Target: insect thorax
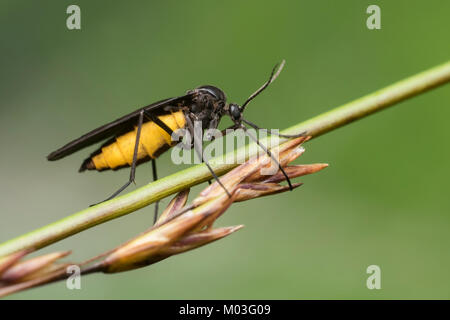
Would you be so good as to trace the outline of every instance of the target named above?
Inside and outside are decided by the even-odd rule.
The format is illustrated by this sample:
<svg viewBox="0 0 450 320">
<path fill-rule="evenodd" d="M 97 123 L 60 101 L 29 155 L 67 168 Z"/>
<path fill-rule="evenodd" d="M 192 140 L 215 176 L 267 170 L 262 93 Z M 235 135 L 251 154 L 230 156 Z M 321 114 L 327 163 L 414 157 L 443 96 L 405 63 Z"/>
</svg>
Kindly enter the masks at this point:
<svg viewBox="0 0 450 320">
<path fill-rule="evenodd" d="M 192 101 L 192 104 L 185 114 L 193 121 L 201 121 L 203 129 L 213 128 L 217 128 L 220 120 L 224 113 L 224 108 L 226 101 L 226 97 L 222 90 L 216 87 L 210 86 L 202 86 L 194 90 L 196 93 Z"/>
</svg>

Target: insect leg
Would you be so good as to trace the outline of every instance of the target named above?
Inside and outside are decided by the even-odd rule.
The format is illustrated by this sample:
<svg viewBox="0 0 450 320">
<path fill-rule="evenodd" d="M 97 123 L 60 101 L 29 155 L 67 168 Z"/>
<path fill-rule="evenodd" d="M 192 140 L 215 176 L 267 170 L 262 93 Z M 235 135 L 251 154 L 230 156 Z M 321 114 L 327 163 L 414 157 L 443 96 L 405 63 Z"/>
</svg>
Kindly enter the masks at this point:
<svg viewBox="0 0 450 320">
<path fill-rule="evenodd" d="M 152 165 L 153 181 L 156 181 L 158 179 L 157 177 L 156 160 L 154 159 L 152 159 Z M 159 201 L 156 201 L 155 203 L 154 220 L 154 224 L 156 223 L 158 215 Z"/>
<path fill-rule="evenodd" d="M 161 120 L 156 116 L 153 114 L 149 112 L 144 111 L 146 117 L 152 121 L 165 131 L 171 136 L 172 136 L 173 132 L 173 130 L 169 127 Z"/>
<path fill-rule="evenodd" d="M 195 144 L 195 140 L 194 143 L 194 149 L 198 156 L 200 157 L 202 162 L 205 163 L 205 164 L 211 173 L 213 177 L 224 190 L 231 199 L 231 195 L 229 192 L 222 183 L 219 178 L 214 171 L 210 166 L 207 160 L 205 159 L 204 158 L 201 151 L 201 146 L 200 148 Z"/>
<path fill-rule="evenodd" d="M 287 138 L 298 138 L 298 137 L 306 135 L 307 131 L 301 132 L 303 133 L 293 135 L 289 135 L 281 134 L 273 132 L 272 131 L 271 129 L 265 129 L 261 128 L 255 124 L 247 120 L 242 118 L 241 120 L 245 123 L 257 130 L 266 130 L 272 135 L 276 135 L 280 137 Z"/>
<path fill-rule="evenodd" d="M 230 129 L 236 129 L 236 125 L 233 125 L 225 129 L 221 130 L 221 134 L 222 136 L 226 135 L 226 131 Z M 211 139 L 211 141 L 214 141 L 215 139 L 214 135 Z M 211 180 L 208 180 L 208 184 L 211 185 Z M 202 161 L 203 163 L 203 160 Z"/>
<path fill-rule="evenodd" d="M 212 184 L 211 180 L 206 181 L 208 182 L 208 185 L 211 185 Z M 202 164 L 204 162 L 202 158 Z"/>
<path fill-rule="evenodd" d="M 201 161 L 204 162 L 207 167 L 211 173 L 213 177 L 224 190 L 229 197 L 231 197 L 231 195 L 229 192 L 222 183 L 219 178 L 211 167 L 206 159 L 204 159 L 203 154 L 201 150 L 202 148 L 201 142 L 200 140 L 200 145 L 198 145 L 198 139 L 196 139 L 194 131 L 194 127 L 191 120 L 188 115 L 187 117 L 186 115 L 186 122 L 188 126 L 190 131 L 194 134 L 191 135 L 194 137 L 193 142 L 194 149 Z"/>
<path fill-rule="evenodd" d="M 139 115 L 138 125 L 137 130 L 135 144 L 134 152 L 133 157 L 130 174 L 129 181 L 108 198 L 105 201 L 112 199 L 115 197 L 128 187 L 133 181 L 134 184 L 135 180 L 135 174 L 137 162 L 137 158 L 139 143 L 144 114 L 144 110 L 142 110 Z"/>
<path fill-rule="evenodd" d="M 225 191 L 229 197 L 231 197 L 230 193 L 228 191 L 219 179 L 218 177 L 210 166 L 208 162 L 203 157 L 201 150 L 201 146 L 196 145 L 195 143 L 197 139 L 196 140 L 194 136 L 194 149 L 197 154 L 201 160 L 203 162 L 204 162 L 210 171 L 214 178 Z M 169 134 L 172 135 L 173 131 L 162 121 L 157 117 L 151 113 L 145 111 L 145 115 L 151 120 L 163 129 Z M 187 116 L 186 115 L 186 120 L 187 124 L 192 132 L 194 132 L 194 128 L 191 119 Z"/>
<path fill-rule="evenodd" d="M 173 133 L 173 130 L 169 127 L 161 120 L 156 116 L 150 112 L 148 112 L 144 111 L 145 116 L 150 120 L 152 121 L 165 131 L 166 131 L 171 137 Z M 152 159 L 152 165 L 153 181 L 156 181 L 158 178 L 157 179 L 156 159 Z M 155 202 L 154 220 L 154 224 L 156 223 L 158 215 L 159 203 L 159 201 Z"/>
<path fill-rule="evenodd" d="M 235 124 L 225 129 L 221 130 L 222 137 L 223 135 L 224 137 L 227 133 L 227 130 L 233 129 L 233 130 L 238 128 Z"/>
<path fill-rule="evenodd" d="M 282 167 L 278 160 L 273 156 L 272 152 L 265 147 L 259 140 L 258 138 L 254 136 L 248 131 L 246 127 L 242 125 L 241 127 L 253 141 L 255 141 L 268 155 L 277 163 L 280 170 L 283 174 L 285 177 L 291 191 L 293 190 L 293 188 L 289 178 L 287 174 Z"/>
</svg>

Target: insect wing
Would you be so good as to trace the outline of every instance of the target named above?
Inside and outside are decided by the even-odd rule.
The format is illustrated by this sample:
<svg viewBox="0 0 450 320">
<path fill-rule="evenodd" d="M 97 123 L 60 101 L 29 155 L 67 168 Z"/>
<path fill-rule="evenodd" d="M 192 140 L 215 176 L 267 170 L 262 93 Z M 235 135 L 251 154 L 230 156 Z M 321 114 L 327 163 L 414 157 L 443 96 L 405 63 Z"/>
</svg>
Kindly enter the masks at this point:
<svg viewBox="0 0 450 320">
<path fill-rule="evenodd" d="M 119 135 L 133 128 L 137 123 L 140 111 L 142 110 L 154 112 L 163 111 L 162 108 L 182 102 L 190 102 L 194 93 L 191 93 L 183 96 L 162 100 L 139 109 L 114 121 L 97 128 L 86 134 L 72 141 L 48 155 L 47 158 L 50 161 L 58 160 L 84 148 L 101 141 L 113 136 Z"/>
</svg>

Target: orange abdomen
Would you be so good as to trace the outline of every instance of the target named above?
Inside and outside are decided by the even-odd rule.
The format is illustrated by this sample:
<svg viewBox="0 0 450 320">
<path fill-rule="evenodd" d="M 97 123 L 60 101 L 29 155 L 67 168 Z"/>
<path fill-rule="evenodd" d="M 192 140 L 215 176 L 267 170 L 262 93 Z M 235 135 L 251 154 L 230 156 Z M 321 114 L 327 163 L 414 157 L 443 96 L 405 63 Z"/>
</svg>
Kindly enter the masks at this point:
<svg viewBox="0 0 450 320">
<path fill-rule="evenodd" d="M 125 166 L 131 166 L 133 159 L 137 130 L 137 126 L 131 131 L 115 138 L 115 141 L 101 148 L 101 151 L 85 161 L 84 168 L 90 170 L 99 170 L 114 169 Z M 152 121 L 148 121 L 142 125 L 138 150 L 137 160 L 141 160 L 147 158 L 156 158 L 162 149 L 166 149 L 174 145 L 169 134 L 163 129 Z M 178 111 L 167 115 L 158 116 L 165 124 L 174 131 L 185 127 L 186 121 L 185 117 L 182 111 Z"/>
</svg>

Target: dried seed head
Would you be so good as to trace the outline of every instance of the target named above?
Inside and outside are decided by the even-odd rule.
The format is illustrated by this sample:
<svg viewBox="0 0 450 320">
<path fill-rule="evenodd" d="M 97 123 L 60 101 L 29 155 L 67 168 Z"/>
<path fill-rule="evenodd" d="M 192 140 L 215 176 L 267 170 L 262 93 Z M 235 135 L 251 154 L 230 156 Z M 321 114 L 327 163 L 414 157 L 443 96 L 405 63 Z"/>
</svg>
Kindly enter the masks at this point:
<svg viewBox="0 0 450 320">
<path fill-rule="evenodd" d="M 125 271 L 154 263 L 171 255 L 193 249 L 230 233 L 237 229 L 212 229 L 212 225 L 217 219 L 233 202 L 246 200 L 287 191 L 290 187 L 278 184 L 286 179 L 279 170 L 271 176 L 261 174 L 261 168 L 265 168 L 271 165 L 272 158 L 267 155 L 254 157 L 220 178 L 222 183 L 232 196 L 230 198 L 216 181 L 208 187 L 193 201 L 191 206 L 182 208 L 187 203 L 188 191 L 181 192 L 174 198 L 159 219 L 156 225 L 132 240 L 114 250 L 103 262 L 103 271 L 108 273 Z M 289 178 L 293 178 L 318 171 L 328 166 L 324 164 L 293 166 L 287 166 L 288 163 L 296 159 L 304 152 L 304 148 L 298 146 L 310 137 L 300 137 L 289 141 L 277 147 L 271 154 L 278 154 L 280 164 L 284 167 Z M 297 183 L 292 185 L 296 189 L 302 183 Z"/>
<path fill-rule="evenodd" d="M 212 228 L 214 223 L 228 208 L 232 203 L 251 199 L 282 192 L 289 190 L 289 186 L 279 184 L 287 179 L 278 167 L 275 173 L 270 175 L 264 174 L 261 170 L 273 165 L 273 160 L 269 155 L 263 154 L 252 158 L 220 178 L 221 181 L 231 195 L 231 198 L 216 181 L 205 189 L 190 205 L 186 206 L 189 190 L 182 191 L 171 201 L 154 226 L 116 248 L 95 258 L 89 260 L 81 264 L 83 274 L 101 271 L 105 273 L 112 273 L 125 271 L 149 265 L 171 256 L 191 250 L 225 237 L 243 227 L 242 225 L 232 227 Z M 59 264 L 55 262 L 70 252 L 63 252 L 54 253 L 27 260 L 23 262 L 17 262 L 28 252 L 20 252 L 13 255 L 0 259 L 0 296 L 60 279 L 66 276 L 65 269 L 70 264 Z M 308 136 L 290 140 L 275 148 L 271 149 L 272 155 L 277 155 L 279 163 L 290 179 L 319 171 L 328 166 L 327 164 L 296 165 L 290 166 L 288 164 L 299 157 L 306 150 L 299 145 L 310 138 Z M 299 187 L 303 183 L 293 183 L 293 188 Z M 92 265 L 92 261 L 97 261 L 102 257 L 106 258 Z"/>
<path fill-rule="evenodd" d="M 189 189 L 179 192 L 176 197 L 174 197 L 167 207 L 158 219 L 157 224 L 161 224 L 168 219 L 174 214 L 180 210 L 184 207 L 187 201 L 189 193 Z"/>
<path fill-rule="evenodd" d="M 248 200 L 269 195 L 271 195 L 291 190 L 290 189 L 289 186 L 280 185 L 276 183 L 259 183 L 244 183 L 240 184 L 238 190 L 237 188 L 235 202 L 239 202 Z M 293 189 L 295 189 L 303 184 L 301 183 L 293 183 L 292 185 Z"/>
<path fill-rule="evenodd" d="M 57 252 L 44 255 L 29 259 L 22 262 L 18 262 L 9 268 L 1 275 L 0 280 L 4 282 L 11 283 L 19 282 L 27 280 L 49 272 L 53 271 L 55 267 L 54 264 L 57 260 L 70 254 L 72 251 L 66 251 L 62 252 Z"/>
<path fill-rule="evenodd" d="M 188 235 L 184 237 L 179 241 L 175 243 L 171 246 L 165 250 L 165 253 L 176 254 L 184 252 L 204 245 L 225 237 L 239 230 L 245 226 L 239 225 L 237 226 L 224 227 L 220 228 L 208 229 L 204 231 Z"/>
<path fill-rule="evenodd" d="M 149 260 L 152 256 L 157 255 L 187 234 L 202 229 L 224 212 L 233 201 L 227 197 L 220 197 L 188 211 L 161 225 L 155 227 L 144 233 L 115 250 L 103 260 L 104 267 L 103 271 L 107 273 L 119 272 L 128 270 L 147 265 Z"/>
<path fill-rule="evenodd" d="M 2 274 L 16 263 L 30 251 L 26 250 L 23 250 L 11 254 L 5 257 L 0 258 L 0 279 L 1 281 Z"/>
<path fill-rule="evenodd" d="M 261 170 L 272 165 L 273 158 L 266 154 L 265 154 L 252 157 L 245 163 L 235 168 L 219 179 L 228 191 L 233 190 L 241 181 L 252 182 L 268 179 L 266 178 L 269 176 L 261 174 Z M 289 162 L 301 155 L 304 151 L 303 147 L 298 148 L 299 145 L 311 137 L 300 137 L 288 141 L 270 150 L 273 155 L 278 155 L 278 160 L 281 166 L 285 166 Z M 194 205 L 198 205 L 218 196 L 224 192 L 222 187 L 216 181 L 200 193 L 200 194 L 193 202 Z"/>
<path fill-rule="evenodd" d="M 210 243 L 223 238 L 243 228 L 243 225 L 238 225 L 240 226 L 226 227 L 222 228 L 210 229 L 196 233 L 190 234 L 182 238 L 170 246 L 153 255 L 146 260 L 144 265 L 140 265 L 142 266 L 149 265 L 160 261 L 174 255 L 183 253 Z"/>
<path fill-rule="evenodd" d="M 319 171 L 329 166 L 327 164 L 320 164 L 297 165 L 292 166 L 288 166 L 284 167 L 285 172 L 286 172 L 290 179 L 305 175 L 314 173 Z M 281 171 L 278 171 L 275 175 L 266 177 L 267 178 L 262 181 L 272 183 L 270 182 L 278 183 L 284 181 L 285 177 Z"/>
</svg>

